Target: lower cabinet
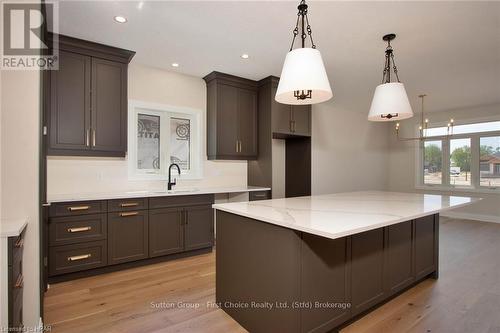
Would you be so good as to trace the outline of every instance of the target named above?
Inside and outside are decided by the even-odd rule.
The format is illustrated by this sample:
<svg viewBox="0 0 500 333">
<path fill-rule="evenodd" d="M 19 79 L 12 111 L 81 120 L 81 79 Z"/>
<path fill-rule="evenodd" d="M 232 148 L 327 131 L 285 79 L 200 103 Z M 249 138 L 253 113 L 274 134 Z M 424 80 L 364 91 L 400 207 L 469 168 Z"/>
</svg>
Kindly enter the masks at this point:
<svg viewBox="0 0 500 333">
<path fill-rule="evenodd" d="M 198 206 L 186 208 L 185 213 L 185 250 L 191 250 L 213 246 L 214 234 L 213 211 L 210 205 L 205 206 Z"/>
<path fill-rule="evenodd" d="M 414 261 L 416 280 L 427 275 L 432 272 L 437 271 L 438 261 L 438 240 L 435 236 L 439 235 L 438 229 L 439 221 L 439 215 L 432 216 L 428 216 L 420 218 L 415 221 L 414 231 L 415 235 L 415 259 Z"/>
<path fill-rule="evenodd" d="M 161 209 L 149 210 L 149 220 L 150 227 L 149 232 L 150 236 L 149 253 L 150 257 L 158 256 L 209 247 L 213 245 L 213 211 L 210 205 Z"/>
<path fill-rule="evenodd" d="M 184 231 L 183 220 L 184 210 L 181 208 L 167 208 L 163 209 L 155 209 L 149 211 L 149 253 L 150 257 L 154 257 L 181 252 L 184 250 Z"/>
<path fill-rule="evenodd" d="M 384 229 L 380 228 L 351 236 L 351 252 L 352 250 L 351 266 L 352 314 L 354 315 L 362 312 L 380 302 L 384 297 L 384 274 L 383 270 L 384 264 Z"/>
<path fill-rule="evenodd" d="M 386 245 L 384 267 L 384 273 L 385 289 L 388 294 L 394 294 L 408 286 L 414 281 L 413 254 L 413 221 L 402 222 L 385 228 L 385 239 Z M 434 238 L 434 235 L 429 235 L 433 238 Z M 412 257 L 412 261 L 408 259 Z"/>
<path fill-rule="evenodd" d="M 149 236 L 148 229 L 148 211 L 130 211 L 132 212 L 108 213 L 108 264 L 116 264 L 148 258 L 148 240 Z"/>
<path fill-rule="evenodd" d="M 213 210 L 211 206 L 214 200 L 213 195 L 187 195 L 144 198 L 136 198 L 68 203 L 56 203 L 50 206 L 48 225 L 48 274 L 52 281 L 63 281 L 79 276 L 79 274 L 68 274 L 120 264 L 195 250 L 212 248 L 214 241 Z"/>
</svg>

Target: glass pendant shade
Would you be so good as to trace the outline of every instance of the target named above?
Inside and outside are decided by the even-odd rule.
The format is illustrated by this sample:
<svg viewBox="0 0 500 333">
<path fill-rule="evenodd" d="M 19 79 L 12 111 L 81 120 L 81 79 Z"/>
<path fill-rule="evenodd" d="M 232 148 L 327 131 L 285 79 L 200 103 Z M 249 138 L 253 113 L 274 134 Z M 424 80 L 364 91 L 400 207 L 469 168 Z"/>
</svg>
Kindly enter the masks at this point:
<svg viewBox="0 0 500 333">
<path fill-rule="evenodd" d="M 374 121 L 398 121 L 404 119 L 411 118 L 413 114 L 405 88 L 403 84 L 399 82 L 393 82 L 389 83 L 384 83 L 377 86 L 374 95 L 367 120 Z"/>
<path fill-rule="evenodd" d="M 320 52 L 316 49 L 312 48 L 298 48 L 290 51 L 286 56 L 283 67 L 276 94 L 274 99 L 279 103 L 295 105 L 314 104 L 323 102 L 329 100 L 333 95 Z"/>
</svg>

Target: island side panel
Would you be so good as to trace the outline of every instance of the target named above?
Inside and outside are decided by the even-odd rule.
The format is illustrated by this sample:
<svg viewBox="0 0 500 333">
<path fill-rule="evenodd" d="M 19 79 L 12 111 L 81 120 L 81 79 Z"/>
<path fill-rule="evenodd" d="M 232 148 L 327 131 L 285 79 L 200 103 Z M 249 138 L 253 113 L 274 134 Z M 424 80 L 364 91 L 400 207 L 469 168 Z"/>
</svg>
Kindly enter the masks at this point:
<svg viewBox="0 0 500 333">
<path fill-rule="evenodd" d="M 434 278 L 437 278 L 438 274 L 439 241 L 439 215 L 435 214 L 416 219 L 414 222 L 414 229 L 415 239 L 414 243 L 415 249 L 415 259 L 414 263 L 415 267 L 415 279 L 418 280 L 427 276 L 432 273 Z"/>
<path fill-rule="evenodd" d="M 301 309 L 301 332 L 325 332 L 333 329 L 350 319 L 351 315 L 350 302 L 350 286 L 351 278 L 350 273 L 351 237 L 343 237 L 335 240 L 309 234 L 303 233 L 301 255 L 302 264 L 301 269 L 301 295 L 303 304 L 312 306 L 312 309 L 305 306 Z"/>
<path fill-rule="evenodd" d="M 217 232 L 216 255 L 216 300 L 225 311 L 245 328 L 251 332 L 300 332 L 300 316 L 299 309 L 289 308 L 276 308 L 281 303 L 289 305 L 300 299 L 300 259 L 301 237 L 300 233 L 286 228 L 279 227 L 263 222 L 217 210 L 216 216 Z M 256 304 L 265 306 L 265 302 L 272 304 L 273 308 L 258 308 Z"/>
</svg>

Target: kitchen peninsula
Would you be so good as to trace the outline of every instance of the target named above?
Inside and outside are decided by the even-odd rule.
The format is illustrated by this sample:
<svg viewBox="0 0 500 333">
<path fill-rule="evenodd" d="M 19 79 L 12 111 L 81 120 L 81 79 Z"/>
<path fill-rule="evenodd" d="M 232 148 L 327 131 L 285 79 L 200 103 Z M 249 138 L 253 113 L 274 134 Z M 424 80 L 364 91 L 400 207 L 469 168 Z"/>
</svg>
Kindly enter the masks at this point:
<svg viewBox="0 0 500 333">
<path fill-rule="evenodd" d="M 394 296 L 425 279 L 438 277 L 439 243 L 439 212 L 470 204 L 479 199 L 467 197 L 387 192 L 366 191 L 238 203 L 216 204 L 217 245 L 216 260 L 216 302 L 236 321 L 251 332 L 325 332 L 338 329 Z"/>
</svg>

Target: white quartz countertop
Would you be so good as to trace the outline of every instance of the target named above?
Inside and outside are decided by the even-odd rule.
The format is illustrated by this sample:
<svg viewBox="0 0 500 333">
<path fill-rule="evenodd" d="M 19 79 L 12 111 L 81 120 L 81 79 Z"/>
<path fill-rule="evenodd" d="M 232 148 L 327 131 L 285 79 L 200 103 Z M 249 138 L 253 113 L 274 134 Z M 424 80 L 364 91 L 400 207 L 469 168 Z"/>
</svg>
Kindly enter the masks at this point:
<svg viewBox="0 0 500 333">
<path fill-rule="evenodd" d="M 0 220 L 0 238 L 15 237 L 19 236 L 28 223 L 28 219 L 26 218 L 18 218 L 16 219 L 4 219 Z"/>
<path fill-rule="evenodd" d="M 224 187 L 202 188 L 175 188 L 171 191 L 163 190 L 149 190 L 125 191 L 115 192 L 67 194 L 50 196 L 47 199 L 48 203 L 67 202 L 79 201 L 98 200 L 120 199 L 127 198 L 159 197 L 166 196 L 192 195 L 207 194 L 238 193 L 270 190 L 271 189 L 266 187 L 246 186 L 238 186 L 236 187 Z"/>
<path fill-rule="evenodd" d="M 470 204 L 481 199 L 468 197 L 425 194 L 406 193 L 375 191 L 364 191 L 362 192 L 355 192 L 269 200 L 235 203 L 213 204 L 215 209 L 247 217 L 276 225 L 333 239 L 339 238 L 437 213 Z"/>
</svg>

